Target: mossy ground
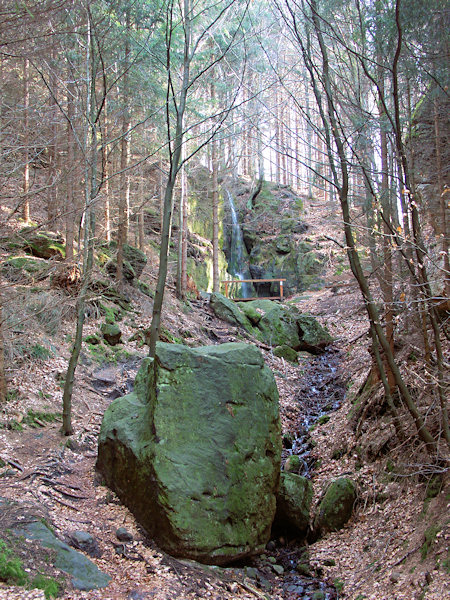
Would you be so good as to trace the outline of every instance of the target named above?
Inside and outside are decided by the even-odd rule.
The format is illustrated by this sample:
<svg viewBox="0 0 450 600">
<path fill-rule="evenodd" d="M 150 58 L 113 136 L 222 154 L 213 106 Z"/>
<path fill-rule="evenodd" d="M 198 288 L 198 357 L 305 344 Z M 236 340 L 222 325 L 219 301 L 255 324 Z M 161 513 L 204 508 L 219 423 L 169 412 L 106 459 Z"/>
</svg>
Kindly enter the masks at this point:
<svg viewBox="0 0 450 600">
<path fill-rule="evenodd" d="M 44 591 L 46 599 L 55 598 L 59 596 L 66 585 L 65 578 L 62 573 L 52 567 L 53 553 L 44 549 L 39 544 L 12 533 L 11 529 L 6 529 L 0 535 L 0 581 L 8 585 L 20 586 L 26 589 L 40 589 Z"/>
</svg>

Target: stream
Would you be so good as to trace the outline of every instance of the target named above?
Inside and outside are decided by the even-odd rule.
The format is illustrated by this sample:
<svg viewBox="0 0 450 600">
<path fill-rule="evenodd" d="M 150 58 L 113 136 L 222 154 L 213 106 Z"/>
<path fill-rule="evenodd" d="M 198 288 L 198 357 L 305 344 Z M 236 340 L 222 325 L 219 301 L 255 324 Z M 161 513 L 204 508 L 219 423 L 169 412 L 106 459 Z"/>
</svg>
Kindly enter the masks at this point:
<svg viewBox="0 0 450 600">
<path fill-rule="evenodd" d="M 309 432 L 311 428 L 321 422 L 327 422 L 329 414 L 338 408 L 343 400 L 347 389 L 346 382 L 340 368 L 341 358 L 340 351 L 334 348 L 330 348 L 326 352 L 311 359 L 301 380 L 301 384 L 296 390 L 294 399 L 302 408 L 301 419 L 297 426 L 297 431 L 292 435 L 283 435 L 282 464 L 291 455 L 298 455 L 302 464 L 300 475 L 310 478 L 314 468 L 314 460 L 311 456 L 311 451 L 313 447 Z M 277 561 L 286 569 L 282 586 L 284 600 L 334 600 L 338 598 L 338 593 L 334 587 L 320 579 L 320 572 L 313 576 L 306 576 L 298 574 L 298 565 L 305 561 L 306 547 L 296 544 L 278 548 Z"/>
<path fill-rule="evenodd" d="M 328 421 L 328 414 L 338 409 L 345 395 L 347 389 L 345 380 L 340 370 L 341 355 L 338 350 L 332 348 L 321 354 L 311 359 L 294 397 L 295 403 L 300 405 L 302 409 L 302 416 L 295 434 L 283 436 L 283 462 L 291 455 L 298 455 L 303 465 L 300 475 L 310 477 L 315 461 L 309 456 L 312 448 L 309 431 L 316 423 Z"/>
</svg>

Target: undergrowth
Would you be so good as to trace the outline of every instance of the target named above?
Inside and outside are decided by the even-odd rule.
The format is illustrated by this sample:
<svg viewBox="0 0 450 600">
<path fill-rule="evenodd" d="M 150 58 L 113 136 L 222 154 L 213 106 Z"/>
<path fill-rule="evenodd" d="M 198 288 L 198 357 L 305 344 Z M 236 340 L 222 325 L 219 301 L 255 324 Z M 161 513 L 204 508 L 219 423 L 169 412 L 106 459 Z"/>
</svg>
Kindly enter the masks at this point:
<svg viewBox="0 0 450 600">
<path fill-rule="evenodd" d="M 31 580 L 25 570 L 22 562 L 7 545 L 4 540 L 0 539 L 0 581 L 12 585 L 23 586 L 29 589 L 40 589 L 44 591 L 46 599 L 57 598 L 59 591 L 59 584 L 55 579 L 39 573 Z"/>
</svg>

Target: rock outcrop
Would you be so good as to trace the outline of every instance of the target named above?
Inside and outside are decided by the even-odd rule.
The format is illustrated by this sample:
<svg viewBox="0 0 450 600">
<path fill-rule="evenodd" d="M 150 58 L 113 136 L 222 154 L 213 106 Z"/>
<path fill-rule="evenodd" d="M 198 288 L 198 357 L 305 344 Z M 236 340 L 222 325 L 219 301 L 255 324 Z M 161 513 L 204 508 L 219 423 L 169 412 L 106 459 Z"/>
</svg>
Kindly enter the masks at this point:
<svg viewBox="0 0 450 600">
<path fill-rule="evenodd" d="M 310 517 L 310 511 L 313 494 L 312 483 L 304 477 L 294 473 L 283 471 L 281 475 L 279 491 L 277 497 L 277 508 L 274 526 L 275 530 L 286 531 L 299 535 L 305 535 L 309 527 Z"/>
<path fill-rule="evenodd" d="M 264 364 L 260 351 L 255 347 L 240 343 L 191 349 L 180 345 L 158 343 L 154 360 L 146 358 L 136 378 L 134 393 L 113 402 L 105 413 L 100 434 L 97 466 L 109 486 L 113 488 L 147 531 L 163 549 L 172 554 L 214 564 L 223 564 L 262 550 L 268 541 L 275 510 L 280 467 L 281 445 L 277 389 L 272 373 Z"/>
<path fill-rule="evenodd" d="M 22 249 L 26 252 L 40 258 L 47 259 L 54 258 L 61 259 L 65 258 L 65 247 L 64 238 L 58 233 L 39 230 L 33 227 L 27 227 L 20 230 L 17 235 L 17 239 L 13 241 L 14 246 Z"/>
<path fill-rule="evenodd" d="M 342 528 L 350 518 L 353 510 L 357 495 L 356 485 L 352 480 L 346 477 L 340 477 L 332 482 L 329 486 L 319 504 L 313 526 L 314 537 L 318 537 L 329 531 L 338 530 Z"/>
<path fill-rule="evenodd" d="M 235 303 L 219 293 L 211 294 L 210 304 L 216 316 L 232 324 L 241 326 L 252 333 L 262 342 L 274 348 L 281 347 L 280 353 L 287 348 L 297 351 L 307 351 L 314 354 L 321 353 L 333 340 L 327 330 L 323 328 L 313 316 L 301 313 L 296 307 L 283 304 L 266 299 L 259 299 L 243 303 Z M 291 353 L 289 360 L 295 361 L 296 357 Z"/>
</svg>

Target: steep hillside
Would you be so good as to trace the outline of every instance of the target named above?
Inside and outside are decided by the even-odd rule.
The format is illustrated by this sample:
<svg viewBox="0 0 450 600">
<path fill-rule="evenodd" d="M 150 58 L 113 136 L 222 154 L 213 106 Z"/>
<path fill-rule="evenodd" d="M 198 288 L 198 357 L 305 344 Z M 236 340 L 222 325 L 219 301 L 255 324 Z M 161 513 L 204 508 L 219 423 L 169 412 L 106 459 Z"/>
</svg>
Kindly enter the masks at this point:
<svg viewBox="0 0 450 600">
<path fill-rule="evenodd" d="M 158 259 L 156 224 L 146 246 L 147 263 L 139 280 L 126 283 L 118 296 L 100 251 L 94 279 L 109 284 L 92 289 L 80 364 L 77 371 L 73 401 L 75 435 L 68 439 L 60 436 L 61 389 L 74 332 L 76 284 L 61 286 L 61 263 L 55 258 L 35 260 L 11 242 L 20 225 L 13 220 L 2 232 L 2 287 L 9 397 L 1 413 L 0 446 L 0 497 L 45 507 L 45 517 L 59 536 L 68 540 L 74 530 L 83 530 L 94 536 L 100 552 L 92 561 L 112 578 L 107 590 L 75 591 L 67 588 L 62 597 L 69 599 L 180 598 L 243 599 L 258 598 L 285 599 L 339 598 L 380 600 L 422 598 L 441 600 L 448 585 L 448 523 L 445 512 L 448 495 L 447 466 L 428 465 L 422 446 L 410 440 L 410 425 L 405 414 L 406 439 L 398 441 L 388 412 L 384 414 L 378 388 L 373 388 L 370 404 L 360 395 L 371 364 L 367 322 L 362 300 L 346 264 L 336 206 L 310 202 L 297 217 L 302 230 L 291 235 L 281 229 L 284 218 L 292 224 L 292 206 L 298 211 L 298 200 L 286 189 L 263 191 L 258 206 L 247 208 L 250 190 L 237 202 L 247 233 L 250 261 L 271 246 L 270 260 L 281 261 L 280 271 L 271 270 L 273 276 L 284 272 L 284 242 L 297 247 L 303 243 L 320 258 L 320 274 L 309 273 L 313 289 L 289 295 L 288 302 L 316 316 L 336 340 L 327 353 L 317 357 L 301 352 L 295 365 L 279 357 L 244 330 L 216 319 L 207 301 L 195 296 L 183 303 L 175 298 L 172 269 L 165 298 L 162 340 L 194 346 L 242 340 L 258 344 L 275 376 L 279 392 L 284 445 L 283 460 L 293 453 L 304 457 L 314 488 L 315 505 L 330 481 L 341 475 L 350 475 L 358 485 L 358 498 L 352 518 L 343 530 L 329 534 L 309 546 L 309 565 L 296 541 L 279 534 L 271 541 L 265 556 L 231 569 L 212 569 L 168 557 L 152 543 L 112 492 L 102 485 L 95 472 L 96 441 L 103 412 L 113 399 L 129 391 L 140 360 L 145 356 L 144 333 L 150 322 Z M 410 385 L 426 395 L 420 384 L 421 358 L 414 340 L 400 338 L 406 368 L 410 370 Z M 0 598 L 41 598 L 43 593 L 0 583 Z M 109 346 L 100 328 L 104 324 L 117 324 L 121 332 L 121 343 Z M 266 207 L 267 200 L 284 196 L 286 207 L 277 221 Z M 123 526 L 133 535 L 132 541 L 120 541 L 115 532 Z M 35 556 L 23 549 L 23 565 L 32 564 Z M 258 244 L 262 230 L 269 241 Z M 1 520 L 3 531 L 13 523 Z"/>
</svg>

